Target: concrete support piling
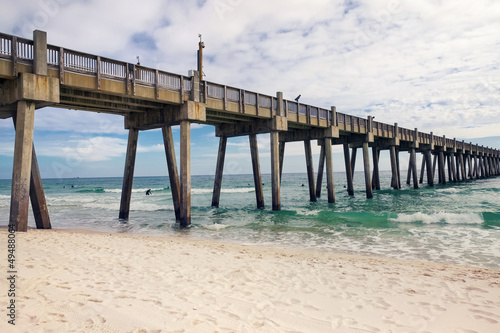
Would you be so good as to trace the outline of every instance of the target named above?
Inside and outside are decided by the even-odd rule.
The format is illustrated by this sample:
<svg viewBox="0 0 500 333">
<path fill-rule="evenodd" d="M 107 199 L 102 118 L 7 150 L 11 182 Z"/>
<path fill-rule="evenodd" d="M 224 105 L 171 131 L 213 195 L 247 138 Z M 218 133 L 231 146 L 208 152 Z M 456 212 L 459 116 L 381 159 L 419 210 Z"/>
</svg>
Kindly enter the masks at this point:
<svg viewBox="0 0 500 333">
<path fill-rule="evenodd" d="M 323 139 L 323 143 L 321 146 L 319 159 L 318 166 L 318 170 L 316 188 L 316 198 L 320 198 L 321 196 L 321 192 L 323 176 L 324 171 L 325 159 L 325 146 L 324 141 Z"/>
<path fill-rule="evenodd" d="M 434 186 L 434 175 L 433 171 L 434 169 L 432 165 L 432 155 L 430 150 L 426 150 L 425 153 L 425 157 L 427 173 L 427 182 L 429 186 Z"/>
<path fill-rule="evenodd" d="M 455 182 L 459 181 L 458 180 L 458 177 L 457 172 L 455 166 L 455 162 L 454 160 L 455 158 L 453 154 L 451 154 L 447 157 L 449 158 L 448 165 L 448 169 L 450 174 L 451 172 L 451 176 L 450 181 Z"/>
<path fill-rule="evenodd" d="M 32 160 L 31 165 L 30 188 L 30 199 L 34 217 L 37 229 L 51 229 L 51 224 L 44 193 L 42 181 L 38 165 L 38 162 L 35 150 L 34 144 L 32 144 Z M 16 115 L 13 115 L 12 120 L 13 118 L 14 128 L 16 127 Z"/>
<path fill-rule="evenodd" d="M 11 200 L 9 225 L 17 231 L 27 231 L 31 172 L 33 139 L 34 119 L 35 103 L 24 101 L 19 101 L 17 105 L 15 141 L 13 170 L 11 196 Z"/>
<path fill-rule="evenodd" d="M 129 217 L 130 206 L 132 190 L 135 164 L 137 144 L 138 138 L 138 130 L 132 127 L 129 131 L 128 143 L 125 164 L 121 197 L 120 209 L 119 214 L 119 218 L 122 219 L 127 220 Z"/>
<path fill-rule="evenodd" d="M 260 167 L 257 138 L 255 134 L 250 134 L 249 138 L 252 163 L 252 166 L 254 182 L 256 198 L 257 208 L 262 210 L 264 207 L 264 201 L 262 181 Z"/>
<path fill-rule="evenodd" d="M 363 153 L 364 169 L 365 177 L 366 197 L 369 199 L 373 198 L 373 194 L 371 176 L 370 166 L 369 151 L 369 143 L 367 142 L 363 142 L 362 149 L 363 149 Z"/>
<path fill-rule="evenodd" d="M 348 144 L 343 144 L 344 156 L 345 165 L 346 173 L 347 187 L 347 191 L 349 196 L 353 196 L 354 195 L 353 184 L 353 171 L 351 167 L 352 166 L 350 157 L 349 146 Z"/>
<path fill-rule="evenodd" d="M 219 140 L 219 146 L 217 159 L 215 179 L 214 182 L 214 187 L 212 199 L 212 207 L 219 207 L 221 188 L 222 184 L 223 172 L 225 156 L 227 141 L 227 137 L 221 136 Z M 253 161 L 253 154 L 252 156 L 252 163 Z"/>
<path fill-rule="evenodd" d="M 442 150 L 438 152 L 438 164 L 439 180 L 441 184 L 446 184 L 445 170 L 444 161 L 444 154 Z"/>
<path fill-rule="evenodd" d="M 372 147 L 373 170 L 372 183 L 372 188 L 375 190 L 380 190 L 380 181 L 379 164 L 380 150 L 378 147 L 374 146 L 375 147 Z"/>
<path fill-rule="evenodd" d="M 425 171 L 426 159 L 425 154 L 422 154 L 422 158 L 421 169 L 419 181 L 420 184 L 423 184 L 424 175 Z"/>
<path fill-rule="evenodd" d="M 171 126 L 163 126 L 162 131 L 168 171 L 169 175 L 170 185 L 176 221 L 180 221 L 180 212 L 181 206 L 179 177 L 176 159 L 174 144 Z"/>
<path fill-rule="evenodd" d="M 315 180 L 313 168 L 313 164 L 311 146 L 310 140 L 305 140 L 304 142 L 305 154 L 306 162 L 306 166 L 308 178 L 308 182 L 310 198 L 310 201 L 313 202 L 317 201 L 316 195 L 315 184 Z"/>
<path fill-rule="evenodd" d="M 416 156 L 416 152 L 415 148 L 412 148 L 411 151 L 410 162 L 411 160 L 411 171 L 413 178 L 413 183 L 414 189 L 418 189 L 419 185 L 418 187 L 417 168 Z"/>
<path fill-rule="evenodd" d="M 328 203 L 335 203 L 334 179 L 333 171 L 332 150 L 331 138 L 325 138 L 324 140 L 325 154 L 327 174 L 327 187 L 328 199 Z"/>
<path fill-rule="evenodd" d="M 180 227 L 188 227 L 191 223 L 191 150 L 190 143 L 191 133 L 190 128 L 191 123 L 187 120 L 180 121 L 180 132 L 181 136 L 180 141 L 180 190 L 181 197 L 180 222 Z"/>
<path fill-rule="evenodd" d="M 280 176 L 279 167 L 280 169 L 279 162 L 279 135 L 278 131 L 270 131 L 271 153 L 271 167 L 272 189 L 272 210 L 277 211 L 281 210 L 280 193 Z"/>
<path fill-rule="evenodd" d="M 399 189 L 400 187 L 399 177 L 397 163 L 396 151 L 396 147 L 393 145 L 391 145 L 390 148 L 391 169 L 392 175 L 391 186 L 395 189 Z"/>
<path fill-rule="evenodd" d="M 282 141 L 280 141 L 279 144 L 279 178 L 281 183 L 283 167 L 284 160 L 285 146 L 286 142 Z"/>
<path fill-rule="evenodd" d="M 463 181 L 467 180 L 466 170 L 464 161 L 464 157 L 463 153 L 460 153 L 460 161 L 461 169 L 462 179 Z"/>
<path fill-rule="evenodd" d="M 34 216 L 35 222 L 37 229 L 51 229 L 51 224 L 47 206 L 40 173 L 37 159 L 34 146 L 33 145 L 32 152 L 31 179 L 30 182 L 30 199 Z"/>
</svg>

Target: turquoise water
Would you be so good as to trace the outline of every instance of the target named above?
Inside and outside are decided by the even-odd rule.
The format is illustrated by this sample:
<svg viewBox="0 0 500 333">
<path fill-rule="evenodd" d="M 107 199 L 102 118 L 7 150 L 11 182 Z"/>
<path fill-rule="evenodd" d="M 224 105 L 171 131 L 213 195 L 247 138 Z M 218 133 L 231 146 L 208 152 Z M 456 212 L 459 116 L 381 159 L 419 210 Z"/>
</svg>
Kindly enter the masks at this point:
<svg viewBox="0 0 500 333">
<path fill-rule="evenodd" d="M 495 178 L 429 187 L 425 185 L 418 190 L 406 185 L 399 191 L 390 189 L 390 172 L 381 173 L 382 190 L 374 192 L 374 199 L 366 200 L 364 190 L 364 174 L 355 173 L 355 197 L 349 197 L 345 189 L 345 177 L 343 173 L 335 173 L 336 203 L 328 205 L 324 181 L 322 195 L 316 203 L 309 202 L 306 174 L 283 174 L 281 194 L 282 211 L 271 212 L 271 183 L 269 174 L 263 176 L 265 202 L 265 210 L 257 209 L 252 175 L 227 175 L 223 180 L 220 208 L 211 208 L 213 176 L 192 176 L 192 228 L 180 229 L 175 221 L 168 177 L 135 177 L 129 221 L 119 221 L 118 216 L 122 182 L 120 178 L 48 179 L 43 181 L 53 227 L 60 228 L 190 237 L 251 244 L 338 251 L 349 253 L 370 254 L 414 260 L 425 260 L 466 265 L 500 268 L 500 178 Z M 9 180 L 0 180 L 0 225 L 8 225 L 11 185 Z M 153 195 L 145 196 L 146 189 L 152 189 Z M 34 226 L 34 219 L 30 217 L 30 226 Z"/>
</svg>

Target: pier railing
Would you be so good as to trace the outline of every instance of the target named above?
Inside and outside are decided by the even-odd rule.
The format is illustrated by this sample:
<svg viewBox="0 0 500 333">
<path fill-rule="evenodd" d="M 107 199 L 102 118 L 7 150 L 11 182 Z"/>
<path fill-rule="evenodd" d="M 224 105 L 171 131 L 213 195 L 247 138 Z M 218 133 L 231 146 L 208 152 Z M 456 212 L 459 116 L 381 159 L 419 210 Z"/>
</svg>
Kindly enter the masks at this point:
<svg viewBox="0 0 500 333">
<path fill-rule="evenodd" d="M 52 45 L 47 45 L 47 61 L 49 68 L 59 71 L 62 85 L 65 72 L 75 73 L 120 81 L 131 82 L 135 85 L 150 87 L 178 92 L 182 94 L 189 94 L 193 88 L 193 78 L 168 72 L 72 50 Z M 396 137 L 403 141 L 416 142 L 423 144 L 431 144 L 463 151 L 488 153 L 495 150 L 488 148 L 433 135 L 378 122 L 368 119 L 342 113 L 335 112 L 336 119 L 333 119 L 333 111 L 310 105 L 299 103 L 295 101 L 284 100 L 284 112 L 289 121 L 319 127 L 338 126 L 340 131 L 359 134 L 373 133 L 374 136 L 391 139 Z M 245 106 L 256 109 L 256 115 L 264 114 L 270 117 L 276 115 L 277 101 L 276 97 L 233 87 L 210 82 L 201 82 L 200 89 L 205 99 L 223 102 L 224 108 L 232 104 L 239 110 L 245 110 Z M 33 41 L 15 36 L 0 33 L 0 59 L 9 60 L 13 63 L 13 71 L 12 76 L 17 76 L 17 63 L 32 65 L 34 57 Z"/>
</svg>

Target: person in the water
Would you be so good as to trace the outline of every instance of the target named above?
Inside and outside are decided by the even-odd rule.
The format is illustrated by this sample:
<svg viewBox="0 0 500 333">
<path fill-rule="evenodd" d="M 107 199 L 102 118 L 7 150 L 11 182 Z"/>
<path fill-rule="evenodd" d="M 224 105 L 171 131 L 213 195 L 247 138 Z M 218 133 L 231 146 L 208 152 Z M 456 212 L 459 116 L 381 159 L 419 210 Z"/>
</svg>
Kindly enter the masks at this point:
<svg viewBox="0 0 500 333">
<path fill-rule="evenodd" d="M 149 189 L 146 191 L 146 195 L 152 195 L 151 189 Z"/>
</svg>

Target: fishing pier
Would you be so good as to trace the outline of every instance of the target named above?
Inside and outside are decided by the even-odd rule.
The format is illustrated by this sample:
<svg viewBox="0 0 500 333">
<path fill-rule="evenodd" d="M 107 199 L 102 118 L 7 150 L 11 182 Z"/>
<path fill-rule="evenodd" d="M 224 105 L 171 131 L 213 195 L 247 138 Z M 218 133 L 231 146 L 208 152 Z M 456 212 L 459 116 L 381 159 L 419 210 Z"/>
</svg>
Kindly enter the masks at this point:
<svg viewBox="0 0 500 333">
<path fill-rule="evenodd" d="M 16 129 L 10 215 L 9 224 L 19 231 L 26 231 L 28 226 L 28 209 L 31 202 L 37 228 L 48 229 L 51 225 L 33 141 L 34 119 L 35 110 L 47 106 L 86 111 L 123 115 L 125 128 L 129 131 L 119 217 L 128 220 L 138 136 L 141 130 L 162 128 L 166 158 L 176 219 L 184 227 L 191 224 L 191 171 L 190 130 L 192 122 L 213 125 L 220 140 L 212 202 L 212 206 L 218 207 L 220 197 L 227 138 L 239 136 L 249 136 L 257 206 L 264 209 L 264 201 L 256 134 L 270 133 L 271 147 L 272 210 L 280 210 L 280 181 L 287 142 L 300 141 L 304 143 L 310 200 L 315 202 L 321 195 L 322 183 L 326 165 L 328 203 L 335 202 L 332 155 L 332 145 L 343 145 L 348 194 L 353 195 L 353 175 L 358 149 L 362 151 L 367 198 L 372 198 L 374 190 L 380 190 L 379 159 L 381 150 L 390 150 L 392 177 L 391 186 L 395 189 L 401 188 L 399 152 L 409 152 L 410 156 L 406 181 L 416 189 L 426 176 L 428 185 L 433 186 L 437 167 L 438 183 L 454 182 L 500 175 L 500 150 L 465 142 L 401 127 L 396 124 L 386 124 L 374 121 L 372 117 L 362 118 L 338 112 L 334 106 L 327 109 L 285 100 L 281 91 L 272 96 L 202 80 L 199 71 L 190 71 L 188 77 L 47 44 L 46 32 L 36 30 L 31 40 L 0 33 L 0 119 L 12 118 Z M 180 125 L 180 165 L 178 169 L 176 161 L 171 126 Z M 316 140 L 321 147 L 319 165 L 316 179 L 313 168 L 311 140 Z M 419 176 L 417 170 L 417 152 L 423 155 Z"/>
</svg>

